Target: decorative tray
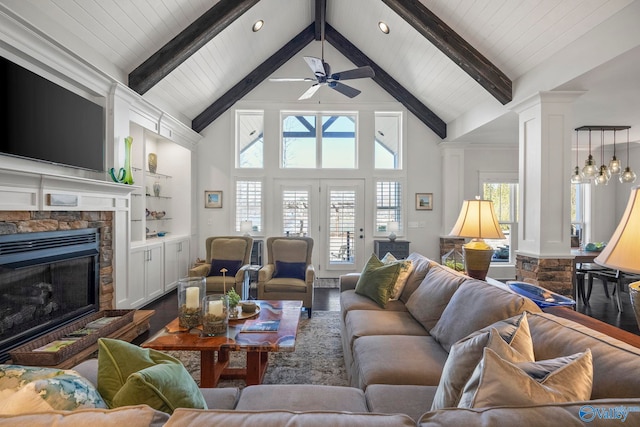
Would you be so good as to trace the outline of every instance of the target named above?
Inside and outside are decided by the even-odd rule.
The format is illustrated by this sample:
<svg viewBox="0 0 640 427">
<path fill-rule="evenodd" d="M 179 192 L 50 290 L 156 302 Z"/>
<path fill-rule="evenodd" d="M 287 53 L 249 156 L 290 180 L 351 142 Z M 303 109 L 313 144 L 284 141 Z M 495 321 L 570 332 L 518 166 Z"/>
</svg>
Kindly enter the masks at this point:
<svg viewBox="0 0 640 427">
<path fill-rule="evenodd" d="M 243 312 L 240 306 L 236 307 L 237 315 L 237 317 L 230 317 L 229 320 L 242 320 L 254 317 L 258 315 L 259 315 L 260 311 L 261 310 L 259 305 L 257 305 L 255 311 L 251 313 L 249 313 Z"/>
</svg>

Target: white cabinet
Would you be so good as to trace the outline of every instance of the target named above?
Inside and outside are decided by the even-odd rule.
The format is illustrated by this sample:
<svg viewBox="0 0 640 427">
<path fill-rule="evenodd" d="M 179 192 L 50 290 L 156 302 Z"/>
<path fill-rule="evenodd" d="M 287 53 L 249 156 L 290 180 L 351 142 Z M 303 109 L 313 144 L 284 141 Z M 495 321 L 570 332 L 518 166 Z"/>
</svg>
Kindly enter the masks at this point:
<svg viewBox="0 0 640 427">
<path fill-rule="evenodd" d="M 168 240 L 164 242 L 165 266 L 165 272 L 164 270 L 165 280 L 164 291 L 167 292 L 175 288 L 179 279 L 187 276 L 189 267 L 190 257 L 189 251 L 190 245 L 190 239 L 187 237 L 172 240 Z"/>
<path fill-rule="evenodd" d="M 133 248 L 130 252 L 129 277 L 128 285 L 129 301 L 129 308 L 137 308 L 158 297 L 164 293 L 164 273 L 163 244 L 160 242 Z"/>
</svg>

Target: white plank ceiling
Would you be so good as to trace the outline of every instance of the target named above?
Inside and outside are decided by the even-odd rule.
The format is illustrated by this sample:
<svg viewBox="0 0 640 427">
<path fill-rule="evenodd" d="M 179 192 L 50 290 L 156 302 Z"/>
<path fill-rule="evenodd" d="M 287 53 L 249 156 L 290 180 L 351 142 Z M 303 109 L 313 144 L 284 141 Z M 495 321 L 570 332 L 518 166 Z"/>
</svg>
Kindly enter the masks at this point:
<svg viewBox="0 0 640 427">
<path fill-rule="evenodd" d="M 0 4 L 52 38 L 67 49 L 126 84 L 129 73 L 215 4 L 216 0 L 0 0 Z M 632 0 L 422 0 L 420 1 L 514 81 L 518 79 L 571 43 L 630 4 Z M 500 104 L 469 76 L 380 0 L 327 0 L 327 22 L 387 72 L 446 122 L 454 121 L 478 104 Z M 169 105 L 184 119 L 191 120 L 311 23 L 315 17 L 315 0 L 262 0 L 145 94 L 152 100 Z M 251 32 L 251 25 L 258 19 L 264 19 L 267 25 L 258 33 Z M 389 35 L 382 34 L 376 26 L 382 19 L 392 28 Z"/>
</svg>

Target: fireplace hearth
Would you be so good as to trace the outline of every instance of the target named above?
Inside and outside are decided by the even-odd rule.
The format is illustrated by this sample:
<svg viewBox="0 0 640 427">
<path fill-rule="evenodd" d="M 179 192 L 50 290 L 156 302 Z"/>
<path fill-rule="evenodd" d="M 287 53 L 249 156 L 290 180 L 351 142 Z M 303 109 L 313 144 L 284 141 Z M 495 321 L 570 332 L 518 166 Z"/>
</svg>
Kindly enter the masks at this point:
<svg viewBox="0 0 640 427">
<path fill-rule="evenodd" d="M 12 349 L 81 317 L 99 310 L 99 249 L 100 241 L 98 229 L 94 228 L 54 231 L 5 235 L 0 236 L 0 363 L 9 358 L 8 352 Z"/>
</svg>

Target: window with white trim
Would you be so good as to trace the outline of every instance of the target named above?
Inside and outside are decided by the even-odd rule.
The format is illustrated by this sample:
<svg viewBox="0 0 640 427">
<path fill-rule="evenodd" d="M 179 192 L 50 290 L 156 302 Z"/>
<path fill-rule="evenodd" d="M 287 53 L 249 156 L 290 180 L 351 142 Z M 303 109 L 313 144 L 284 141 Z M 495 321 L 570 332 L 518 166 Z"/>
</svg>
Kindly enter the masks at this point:
<svg viewBox="0 0 640 427">
<path fill-rule="evenodd" d="M 590 189 L 590 185 L 578 184 L 571 184 L 571 246 L 577 248 L 582 246 L 585 242 L 587 227 L 586 212 L 585 208 L 587 205 L 588 189 Z"/>
<path fill-rule="evenodd" d="M 284 113 L 282 117 L 281 168 L 317 168 L 352 169 L 356 168 L 356 113 L 348 113 L 332 114 L 328 113 Z M 319 129 L 317 124 L 321 124 Z"/>
<path fill-rule="evenodd" d="M 401 143 L 402 139 L 401 132 L 402 117 L 401 113 L 375 112 L 374 168 L 379 169 L 401 169 Z"/>
<path fill-rule="evenodd" d="M 264 168 L 264 111 L 236 111 L 236 160 L 239 168 Z"/>
<path fill-rule="evenodd" d="M 399 227 L 399 231 L 402 232 L 402 215 L 403 199 L 402 184 L 398 181 L 376 181 L 376 200 L 375 235 L 387 235 L 387 223 L 392 222 L 397 222 Z"/>
<path fill-rule="evenodd" d="M 505 176 L 483 177 L 481 173 L 482 198 L 486 200 L 492 200 L 497 218 L 506 239 L 485 239 L 486 243 L 494 248 L 493 263 L 504 263 L 511 264 L 515 263 L 515 257 L 514 255 L 517 243 L 518 201 L 518 184 L 517 179 L 509 179 Z"/>
<path fill-rule="evenodd" d="M 239 232 L 242 221 L 251 221 L 253 232 L 260 233 L 263 229 L 262 219 L 263 217 L 263 186 L 261 180 L 236 180 L 236 198 L 235 203 L 236 207 L 235 224 L 235 230 Z"/>
<path fill-rule="evenodd" d="M 307 236 L 309 224 L 309 205 L 310 199 L 309 190 L 303 189 L 285 189 L 282 193 L 282 200 L 283 204 L 282 215 L 282 229 L 285 236 Z"/>
</svg>

